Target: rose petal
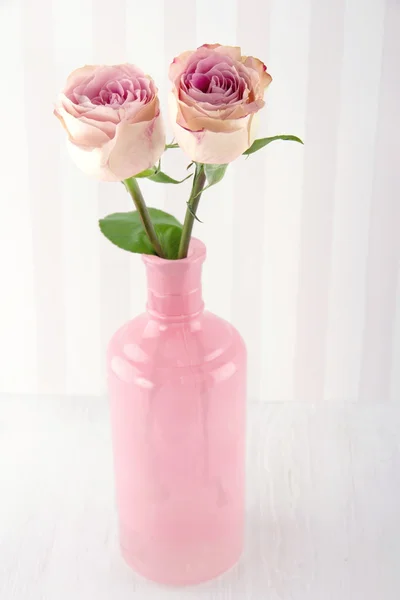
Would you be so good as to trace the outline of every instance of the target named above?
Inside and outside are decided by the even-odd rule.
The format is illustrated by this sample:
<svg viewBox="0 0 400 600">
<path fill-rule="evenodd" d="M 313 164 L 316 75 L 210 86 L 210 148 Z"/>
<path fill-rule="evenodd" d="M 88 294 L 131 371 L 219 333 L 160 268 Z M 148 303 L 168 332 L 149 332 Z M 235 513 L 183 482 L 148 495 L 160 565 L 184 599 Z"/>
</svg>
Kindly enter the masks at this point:
<svg viewBox="0 0 400 600">
<path fill-rule="evenodd" d="M 224 69 L 228 69 L 233 65 L 233 61 L 231 62 L 221 62 L 219 55 L 212 54 L 200 60 L 196 63 L 196 73 L 207 73 L 212 70 L 220 71 Z"/>
<path fill-rule="evenodd" d="M 157 115 L 149 122 L 130 124 L 126 122 L 122 122 L 117 126 L 115 138 L 102 147 L 90 150 L 76 144 L 69 143 L 69 151 L 74 161 L 85 173 L 105 181 L 121 181 L 155 165 L 162 153 L 165 145 L 165 135 L 161 116 Z"/>
<path fill-rule="evenodd" d="M 192 78 L 191 82 L 194 87 L 198 90 L 202 92 L 206 92 L 208 89 L 210 84 L 210 80 L 209 76 L 203 74 L 197 73 L 195 73 Z"/>
<path fill-rule="evenodd" d="M 118 179 L 125 179 L 153 166 L 158 160 L 164 150 L 165 144 L 165 136 L 163 122 L 159 115 L 148 122 L 147 121 L 131 124 L 123 122 L 117 127 L 117 131 L 114 148 L 110 153 L 109 162 L 109 168 L 115 174 Z"/>
<path fill-rule="evenodd" d="M 230 103 L 226 105 L 214 104 L 215 105 L 205 102 L 200 102 L 181 91 L 178 101 L 179 108 L 183 106 L 189 107 L 194 109 L 193 115 L 211 117 L 215 119 L 221 119 L 240 118 L 257 111 L 265 105 L 265 103 L 262 98 L 260 98 L 251 102 L 243 102 L 240 98 L 235 102 Z M 171 93 L 176 97 L 176 91 L 172 91 Z M 245 95 L 243 99 L 247 99 Z"/>
<path fill-rule="evenodd" d="M 84 93 L 90 99 L 94 98 L 99 95 L 104 86 L 112 79 L 118 75 L 113 67 L 104 67 L 96 72 L 93 77 L 89 80 L 85 82 L 74 91 L 77 93 Z"/>
<path fill-rule="evenodd" d="M 133 65 L 125 64 L 124 65 L 102 66 L 81 69 L 76 71 L 83 71 L 78 76 L 67 82 L 67 87 L 64 93 L 69 96 L 74 92 L 80 95 L 86 95 L 90 100 L 99 95 L 101 89 L 111 81 L 115 81 L 127 79 L 136 79 L 139 77 L 145 77 L 143 71 Z"/>
<path fill-rule="evenodd" d="M 241 47 L 226 46 L 215 44 L 211 45 L 205 44 L 199 48 L 206 48 L 212 50 L 217 53 L 226 56 L 228 56 L 234 60 L 240 61 L 241 57 Z"/>
<path fill-rule="evenodd" d="M 134 80 L 123 77 L 120 81 L 120 83 L 127 94 L 128 90 L 129 91 L 132 93 L 134 89 L 133 82 L 133 81 Z"/>
<path fill-rule="evenodd" d="M 93 76 L 94 72 L 100 67 L 97 65 L 86 65 L 82 67 L 75 70 L 68 76 L 64 90 L 65 95 L 75 88 L 87 78 Z"/>
<path fill-rule="evenodd" d="M 199 47 L 198 48 L 198 49 L 203 48 L 211 49 L 212 50 L 221 46 L 220 44 L 216 43 L 214 44 L 204 44 Z"/>
<path fill-rule="evenodd" d="M 170 80 L 174 81 L 181 76 L 181 75 L 185 70 L 187 62 L 189 58 L 193 53 L 193 51 L 186 51 L 178 56 L 174 58 L 174 59 L 170 66 L 168 75 Z"/>
<path fill-rule="evenodd" d="M 145 90 L 149 96 L 154 95 L 154 83 L 153 81 L 143 77 L 139 77 L 138 76 L 137 81 L 139 83 L 140 87 L 141 90 Z"/>
<path fill-rule="evenodd" d="M 272 78 L 268 72 L 266 67 L 264 63 L 258 59 L 254 57 L 242 57 L 242 61 L 245 66 L 250 68 L 254 70 L 258 73 L 260 79 L 261 85 L 265 90 L 271 82 Z"/>
<path fill-rule="evenodd" d="M 61 106 L 72 116 L 77 118 L 84 117 L 93 121 L 92 125 L 97 127 L 102 128 L 101 122 L 108 122 L 116 125 L 120 120 L 118 113 L 115 109 L 109 106 L 99 105 L 101 106 L 96 106 L 90 103 L 86 106 L 78 105 L 75 104 L 68 98 L 64 94 L 60 94 L 58 100 L 56 107 Z"/>
<path fill-rule="evenodd" d="M 56 106 L 61 105 L 72 115 L 76 117 L 82 116 L 87 112 L 95 108 L 90 102 L 88 105 L 81 105 L 77 104 L 70 100 L 67 96 L 62 93 L 60 93 L 58 97 L 56 102 Z"/>
<path fill-rule="evenodd" d="M 159 113 L 159 100 L 156 95 L 149 103 L 145 104 L 137 103 L 139 102 L 126 103 L 119 109 L 120 121 L 125 120 L 131 124 L 143 121 L 149 121 L 153 119 L 155 115 Z"/>
<path fill-rule="evenodd" d="M 109 81 L 106 85 L 106 89 L 110 92 L 120 95 L 122 98 L 124 95 L 124 89 L 120 81 L 116 80 L 112 81 Z"/>
<path fill-rule="evenodd" d="M 104 122 L 98 123 L 81 116 L 77 118 L 73 116 L 60 105 L 55 108 L 57 114 L 62 120 L 71 140 L 79 144 L 82 144 L 89 147 L 96 146 L 101 146 L 109 141 L 111 136 L 113 136 L 115 131 L 115 127 L 113 124 Z"/>
<path fill-rule="evenodd" d="M 208 164 L 223 164 L 230 163 L 241 155 L 251 144 L 254 140 L 251 124 L 252 117 L 250 117 L 246 127 L 237 130 L 233 132 L 224 133 L 207 131 L 199 132 L 194 132 L 188 131 L 174 123 L 173 130 L 176 139 L 182 149 L 192 161 Z"/>
<path fill-rule="evenodd" d="M 125 63 L 113 67 L 118 70 L 118 77 L 125 78 L 126 75 L 130 79 L 141 77 L 148 77 L 148 79 L 152 81 L 150 77 L 145 75 L 144 71 L 137 66 L 130 63 Z"/>
<path fill-rule="evenodd" d="M 186 129 L 194 132 L 198 132 L 204 129 L 208 131 L 217 132 L 231 132 L 244 128 L 244 121 L 250 118 L 250 114 L 239 113 L 242 107 L 238 107 L 236 112 L 231 111 L 230 115 L 233 118 L 215 118 L 215 112 L 212 111 L 208 114 L 199 114 L 195 107 L 189 107 L 179 101 L 178 107 L 178 111 L 176 111 L 176 120 L 179 125 Z M 173 100 L 176 106 L 175 97 Z"/>
<path fill-rule="evenodd" d="M 118 112 L 115 108 L 109 106 L 100 105 L 92 108 L 84 113 L 85 118 L 100 122 L 107 122 L 112 123 L 115 125 L 119 123 L 120 119 Z"/>
</svg>

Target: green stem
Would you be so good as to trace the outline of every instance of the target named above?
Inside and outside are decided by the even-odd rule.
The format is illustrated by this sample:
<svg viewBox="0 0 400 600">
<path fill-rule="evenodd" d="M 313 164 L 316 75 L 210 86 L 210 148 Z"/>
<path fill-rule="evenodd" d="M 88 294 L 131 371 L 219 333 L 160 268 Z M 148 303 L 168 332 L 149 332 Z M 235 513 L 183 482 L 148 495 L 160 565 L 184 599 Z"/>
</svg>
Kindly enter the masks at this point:
<svg viewBox="0 0 400 600">
<path fill-rule="evenodd" d="M 133 176 L 124 180 L 123 183 L 131 196 L 141 219 L 144 228 L 149 239 L 152 244 L 156 254 L 162 258 L 164 258 L 164 254 L 159 240 L 146 205 L 144 199 L 137 181 Z"/>
<path fill-rule="evenodd" d="M 188 206 L 182 231 L 178 255 L 178 259 L 186 258 L 188 251 L 193 227 L 196 213 L 199 203 L 204 185 L 206 181 L 206 178 L 203 165 L 196 163 L 196 169 L 191 194 L 188 202 Z"/>
</svg>

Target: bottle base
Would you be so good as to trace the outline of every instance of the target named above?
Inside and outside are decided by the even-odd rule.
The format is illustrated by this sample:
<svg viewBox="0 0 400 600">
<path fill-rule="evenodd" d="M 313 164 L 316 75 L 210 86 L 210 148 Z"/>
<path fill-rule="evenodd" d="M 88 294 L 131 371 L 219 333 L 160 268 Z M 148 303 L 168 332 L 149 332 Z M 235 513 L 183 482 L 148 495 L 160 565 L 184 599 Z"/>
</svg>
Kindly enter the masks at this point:
<svg viewBox="0 0 400 600">
<path fill-rule="evenodd" d="M 162 572 L 156 573 L 152 570 L 146 568 L 141 562 L 136 560 L 122 547 L 120 549 L 122 557 L 127 565 L 137 574 L 147 580 L 163 586 L 174 587 L 183 587 L 204 584 L 220 577 L 224 576 L 236 568 L 241 559 L 242 553 L 239 554 L 234 560 L 230 560 L 226 565 L 220 565 L 214 570 L 209 569 L 206 571 L 194 574 L 189 568 L 183 569 L 179 575 Z"/>
</svg>

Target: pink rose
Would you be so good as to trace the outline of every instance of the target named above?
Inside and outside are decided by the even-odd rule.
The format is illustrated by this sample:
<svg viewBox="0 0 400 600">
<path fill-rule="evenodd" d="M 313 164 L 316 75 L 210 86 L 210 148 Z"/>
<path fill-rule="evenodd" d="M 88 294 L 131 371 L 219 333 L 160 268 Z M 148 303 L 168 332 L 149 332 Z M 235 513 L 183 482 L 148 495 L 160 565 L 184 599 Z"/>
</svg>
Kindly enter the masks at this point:
<svg viewBox="0 0 400 600">
<path fill-rule="evenodd" d="M 121 181 L 153 166 L 158 160 L 164 150 L 165 138 L 157 94 L 157 89 L 152 79 L 134 65 L 125 64 L 113 66 L 86 66 L 72 72 L 67 81 L 65 89 L 59 96 L 54 111 L 69 135 L 69 149 L 75 163 L 86 173 L 107 181 Z"/>
<path fill-rule="evenodd" d="M 177 142 L 193 161 L 214 164 L 223 164 L 231 162 L 251 146 L 255 137 L 255 115 L 264 105 L 263 94 L 272 79 L 267 72 L 264 64 L 256 58 L 242 56 L 240 47 L 222 46 L 218 44 L 210 45 L 205 44 L 194 51 L 188 51 L 175 58 L 170 67 L 169 76 L 174 85 L 170 97 L 170 110 Z"/>
</svg>

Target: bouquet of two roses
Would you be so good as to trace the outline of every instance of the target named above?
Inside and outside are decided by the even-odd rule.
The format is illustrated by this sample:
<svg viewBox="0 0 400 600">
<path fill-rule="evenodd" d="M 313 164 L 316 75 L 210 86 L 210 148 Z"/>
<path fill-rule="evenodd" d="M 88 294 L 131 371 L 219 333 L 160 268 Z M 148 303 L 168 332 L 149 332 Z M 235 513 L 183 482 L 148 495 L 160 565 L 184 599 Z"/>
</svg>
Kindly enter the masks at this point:
<svg viewBox="0 0 400 600">
<path fill-rule="evenodd" d="M 284 135 L 256 139 L 257 114 L 265 105 L 264 94 L 272 79 L 263 63 L 257 58 L 242 55 L 239 47 L 206 44 L 193 51 L 184 52 L 173 60 L 168 73 L 173 86 L 169 94 L 169 113 L 176 142 L 166 145 L 163 121 L 155 82 L 139 68 L 131 64 L 112 66 L 86 66 L 71 73 L 56 103 L 55 113 L 68 135 L 68 146 L 73 160 L 86 173 L 104 181 L 123 181 L 132 198 L 137 211 L 109 215 L 100 221 L 100 230 L 111 242 L 128 251 L 145 254 L 154 254 L 169 259 L 181 259 L 187 256 L 194 221 L 202 192 L 222 179 L 229 164 L 243 154 L 248 156 L 276 140 L 302 141 L 294 135 Z M 183 225 L 171 215 L 147 206 L 140 190 L 140 178 L 147 178 L 158 183 L 173 184 L 182 183 L 164 173 L 161 166 L 163 152 L 180 147 L 190 160 L 189 175 L 181 180 L 192 179 L 192 187 L 187 203 L 186 217 Z"/>
</svg>

